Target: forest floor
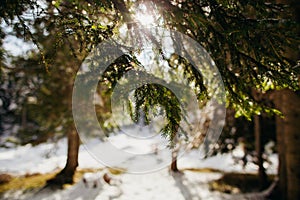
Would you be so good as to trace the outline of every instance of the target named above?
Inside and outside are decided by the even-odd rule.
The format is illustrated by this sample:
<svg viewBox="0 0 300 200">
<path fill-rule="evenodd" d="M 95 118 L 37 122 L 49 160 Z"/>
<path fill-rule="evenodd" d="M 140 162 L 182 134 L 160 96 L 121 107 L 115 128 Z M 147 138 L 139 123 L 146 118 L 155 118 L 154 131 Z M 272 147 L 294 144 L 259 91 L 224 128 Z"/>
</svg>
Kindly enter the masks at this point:
<svg viewBox="0 0 300 200">
<path fill-rule="evenodd" d="M 183 200 L 218 199 L 262 199 L 263 194 L 257 192 L 255 175 L 257 168 L 254 164 L 249 163 L 244 167 L 235 159 L 242 155 L 241 149 L 237 148 L 234 152 L 225 154 L 220 154 L 204 159 L 199 159 L 199 152 L 192 150 L 183 154 L 178 161 L 178 166 L 182 173 L 174 173 L 169 171 L 167 166 L 159 169 L 139 174 L 123 172 L 108 168 L 95 159 L 87 149 L 95 148 L 99 151 L 105 151 L 105 142 L 99 142 L 99 140 L 91 140 L 80 147 L 79 160 L 79 169 L 75 179 L 76 183 L 72 185 L 66 185 L 62 190 L 52 190 L 48 188 L 42 188 L 45 181 L 51 177 L 60 169 L 64 166 L 66 158 L 67 144 L 66 139 L 62 139 L 57 142 L 49 142 L 34 146 L 30 145 L 13 147 L 14 148 L 0 148 L 0 174 L 7 178 L 7 183 L 1 182 L 1 175 L 0 178 L 0 198 L 4 200 L 30 199 L 37 200 L 104 200 L 108 199 L 125 200 L 158 200 L 162 199 Z M 141 145 L 135 145 L 133 141 L 126 136 L 122 135 L 112 136 L 110 143 L 116 144 L 129 151 L 142 151 L 142 147 L 148 145 L 149 149 L 153 148 L 153 141 L 149 143 Z M 252 182 L 249 189 L 238 186 L 245 186 L 245 182 L 239 181 L 235 184 L 219 184 L 224 176 L 231 173 L 232 179 L 240 180 L 236 174 L 242 174 L 242 177 L 250 178 Z M 266 164 L 268 174 L 276 174 L 277 166 L 277 156 L 274 154 L 270 156 L 270 162 Z M 126 161 L 134 163 L 134 158 L 129 157 L 122 161 L 122 168 L 126 167 Z M 111 179 L 111 184 L 107 184 L 102 177 L 106 173 Z M 9 178 L 2 174 L 8 174 Z"/>
</svg>

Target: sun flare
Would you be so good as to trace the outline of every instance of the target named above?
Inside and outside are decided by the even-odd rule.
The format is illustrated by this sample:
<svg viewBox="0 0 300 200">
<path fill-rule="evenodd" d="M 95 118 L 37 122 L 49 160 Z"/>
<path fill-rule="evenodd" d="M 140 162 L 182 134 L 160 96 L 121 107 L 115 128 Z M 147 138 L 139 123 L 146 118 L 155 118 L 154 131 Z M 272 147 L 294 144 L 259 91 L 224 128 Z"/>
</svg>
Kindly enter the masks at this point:
<svg viewBox="0 0 300 200">
<path fill-rule="evenodd" d="M 154 23 L 154 17 L 152 15 L 146 14 L 144 14 L 139 12 L 137 13 L 136 13 L 135 17 L 141 24 L 145 25 L 149 25 Z"/>
<path fill-rule="evenodd" d="M 143 25 L 149 25 L 154 24 L 155 20 L 153 15 L 148 11 L 146 6 L 144 5 L 140 5 L 138 9 L 135 14 L 135 19 Z"/>
</svg>

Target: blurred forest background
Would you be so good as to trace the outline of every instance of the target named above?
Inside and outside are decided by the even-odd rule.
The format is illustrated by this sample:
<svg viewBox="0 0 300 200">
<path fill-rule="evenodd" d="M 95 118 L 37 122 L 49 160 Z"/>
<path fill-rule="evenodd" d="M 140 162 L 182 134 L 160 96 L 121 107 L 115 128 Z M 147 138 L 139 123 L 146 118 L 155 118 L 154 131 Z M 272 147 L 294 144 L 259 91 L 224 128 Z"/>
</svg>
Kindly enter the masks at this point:
<svg viewBox="0 0 300 200">
<path fill-rule="evenodd" d="M 192 38 L 206 49 L 214 61 L 223 79 L 226 92 L 226 121 L 220 138 L 214 147 L 211 156 L 232 151 L 241 144 L 245 153 L 240 162 L 244 165 L 249 161 L 258 166 L 259 183 L 261 191 L 270 185 L 271 180 L 266 173 L 264 164 L 268 159 L 268 150 L 277 153 L 279 161 L 278 182 L 272 194 L 274 199 L 300 199 L 300 139 L 299 62 L 299 2 L 295 0 L 258 1 L 244 0 L 229 1 L 225 0 L 205 0 L 201 1 L 179 0 L 150 1 L 146 0 L 97 0 L 93 1 L 65 0 L 46 1 L 40 0 L 1 0 L 0 9 L 1 26 L 0 33 L 0 145 L 4 148 L 12 148 L 30 143 L 36 145 L 51 140 L 55 141 L 68 136 L 68 155 L 66 166 L 54 177 L 49 180 L 48 184 L 60 185 L 73 182 L 74 174 L 78 165 L 78 156 L 80 140 L 75 128 L 72 115 L 72 93 L 75 76 L 83 61 L 98 44 L 120 32 L 122 26 L 136 31 L 142 23 L 137 21 L 135 14 L 139 9 L 142 13 L 148 11 L 154 18 L 154 24 L 169 29 L 176 30 Z M 133 53 L 119 58 L 108 67 L 103 78 L 99 82 L 97 92 L 101 98 L 101 103 L 95 106 L 99 122 L 107 135 L 117 126 L 109 121 L 111 116 L 110 101 L 112 90 L 122 75 L 131 70 L 135 70 L 135 66 L 140 64 Z M 137 114 L 139 109 L 148 110 L 152 105 L 161 104 L 166 108 L 168 124 L 163 133 L 173 140 L 181 120 L 180 113 L 176 100 L 162 87 L 154 87 L 149 85 L 138 89 L 139 102 L 132 112 Z M 190 69 L 189 63 L 182 61 L 177 56 L 167 59 L 171 69 L 176 70 L 174 59 L 182 65 L 185 76 L 198 90 L 198 100 L 209 99 L 201 74 Z M 170 169 L 177 172 L 176 157 Z M 142 33 L 135 31 L 136 37 L 147 37 Z M 10 43 L 20 43 L 19 47 Z M 137 122 L 138 114 L 134 117 Z"/>
</svg>

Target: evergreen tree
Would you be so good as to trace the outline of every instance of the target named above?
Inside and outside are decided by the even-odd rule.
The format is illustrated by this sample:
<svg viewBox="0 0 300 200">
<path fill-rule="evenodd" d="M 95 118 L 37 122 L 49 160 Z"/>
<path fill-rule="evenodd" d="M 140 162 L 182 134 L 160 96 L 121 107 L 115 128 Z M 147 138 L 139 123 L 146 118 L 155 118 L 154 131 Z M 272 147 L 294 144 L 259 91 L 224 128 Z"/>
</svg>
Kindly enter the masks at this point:
<svg viewBox="0 0 300 200">
<path fill-rule="evenodd" d="M 244 116 L 249 119 L 254 115 L 259 115 L 263 113 L 278 113 L 278 111 L 256 98 L 254 90 L 260 93 L 265 93 L 271 89 L 277 89 L 288 88 L 295 91 L 299 89 L 298 77 L 299 71 L 296 60 L 286 55 L 291 51 L 298 52 L 299 36 L 298 38 L 299 25 L 295 19 L 294 7 L 273 2 L 257 1 L 228 1 L 222 0 L 186 1 L 148 1 L 144 0 L 134 1 L 124 1 L 120 0 L 106 1 L 57 1 L 48 2 L 43 6 L 39 5 L 38 1 L 5 1 L 1 6 L 1 18 L 14 27 L 16 34 L 34 42 L 40 51 L 40 61 L 45 64 L 45 69 L 51 72 L 51 65 L 59 64 L 64 72 L 69 68 L 62 63 L 57 63 L 58 48 L 69 46 L 73 56 L 77 57 L 75 66 L 66 80 L 63 90 L 56 90 L 65 91 L 64 96 L 70 94 L 73 76 L 79 64 L 92 49 L 102 41 L 117 32 L 123 23 L 135 21 L 134 13 L 139 4 L 146 5 L 148 12 L 155 13 L 160 26 L 170 29 L 174 29 L 191 37 L 207 50 L 215 62 L 224 81 L 228 101 L 227 106 L 236 110 L 236 116 Z M 161 104 L 165 107 L 168 123 L 164 132 L 172 141 L 178 129 L 178 125 L 182 119 L 177 102 L 167 90 L 159 86 L 151 85 L 146 85 L 135 91 L 138 102 L 135 111 L 143 107 L 146 111 L 148 105 Z M 71 133 L 69 138 L 70 156 L 74 156 L 72 160 L 68 160 L 67 165 L 73 163 L 69 171 L 64 169 L 60 175 L 64 177 L 61 182 L 70 182 L 77 165 L 79 139 L 72 141 L 71 136 L 76 138 L 73 123 L 69 121 Z M 51 53 L 45 44 L 35 35 L 34 26 L 40 22 L 41 26 L 47 30 L 48 38 L 53 37 L 54 42 L 47 43 L 53 46 Z M 111 83 L 117 80 L 129 69 L 115 63 L 118 69 L 109 68 L 115 73 L 107 73 Z M 205 90 L 201 76 L 187 67 L 185 71 L 202 91 L 202 99 Z M 25 19 L 23 14 L 27 11 L 34 11 L 35 18 Z M 299 196 L 299 191 L 290 184 L 288 191 L 293 192 L 294 196 Z M 127 64 L 132 62 L 138 64 L 133 55 L 127 55 L 129 59 L 125 60 Z M 133 29 L 139 24 L 129 23 L 126 28 Z M 145 37 L 142 32 L 135 32 L 136 37 Z M 70 103 L 65 103 L 66 107 L 70 118 Z M 299 163 L 289 162 L 294 166 Z M 168 97 L 170 101 L 165 101 Z M 55 62 L 51 63 L 52 58 Z"/>
</svg>

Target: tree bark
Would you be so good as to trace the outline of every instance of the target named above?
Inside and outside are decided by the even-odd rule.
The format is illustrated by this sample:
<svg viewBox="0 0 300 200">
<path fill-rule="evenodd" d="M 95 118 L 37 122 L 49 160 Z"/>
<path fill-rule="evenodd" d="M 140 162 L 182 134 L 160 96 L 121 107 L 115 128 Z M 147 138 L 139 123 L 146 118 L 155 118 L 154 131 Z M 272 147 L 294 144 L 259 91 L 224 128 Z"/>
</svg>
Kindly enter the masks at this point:
<svg viewBox="0 0 300 200">
<path fill-rule="evenodd" d="M 278 119 L 278 126 L 283 126 L 277 128 L 277 138 L 282 139 L 278 142 L 279 146 L 278 150 L 281 151 L 279 154 L 280 163 L 279 168 L 279 186 L 282 199 L 300 199 L 300 153 L 300 137 L 299 133 L 300 127 L 300 97 L 294 92 L 285 88 L 284 90 L 281 90 L 279 96 L 277 100 L 277 106 L 282 112 L 285 118 L 281 119 Z"/>
<path fill-rule="evenodd" d="M 69 183 L 73 183 L 73 177 L 78 166 L 78 157 L 80 142 L 79 136 L 74 126 L 71 127 L 67 134 L 68 140 L 68 152 L 66 164 L 64 168 L 52 179 L 48 181 L 48 184 L 61 186 L 64 184 Z"/>
<path fill-rule="evenodd" d="M 284 134 L 286 158 L 286 164 L 287 186 L 287 199 L 300 199 L 300 153 L 299 155 L 300 149 L 300 137 L 299 133 L 300 127 L 300 98 L 293 92 L 289 90 L 285 90 L 283 96 L 283 101 L 285 105 L 282 107 L 282 111 L 285 116 L 284 121 Z"/>
<path fill-rule="evenodd" d="M 176 148 L 175 146 L 174 149 L 172 151 L 172 158 L 171 167 L 170 167 L 172 172 L 179 172 L 179 170 L 177 164 L 178 150 L 177 146 Z"/>
<path fill-rule="evenodd" d="M 21 126 L 23 130 L 26 130 L 27 126 L 27 114 L 26 105 L 23 105 L 22 111 Z"/>
<path fill-rule="evenodd" d="M 300 137 L 299 133 L 300 125 L 300 97 L 295 92 L 288 89 L 284 89 L 276 93 L 275 100 L 275 104 L 278 109 L 284 114 L 284 118 L 277 118 L 277 137 L 278 141 L 279 161 L 279 187 L 281 199 L 300 199 L 300 142 Z M 300 21 L 300 6 L 298 0 L 276 0 L 277 3 L 281 3 L 289 5 L 294 11 L 293 15 L 295 20 L 299 23 Z M 299 60 L 299 52 L 291 49 L 285 49 L 285 55 L 292 60 Z M 299 86 L 300 84 L 300 75 L 298 74 Z M 299 28 L 298 33 L 299 35 Z"/>
<path fill-rule="evenodd" d="M 262 156 L 263 152 L 263 146 L 261 138 L 261 117 L 260 115 L 256 115 L 255 117 L 254 115 L 254 123 L 255 141 L 255 146 L 257 163 L 259 168 L 258 173 L 259 177 L 260 185 L 261 190 L 266 188 L 268 183 L 267 180 L 267 175 L 265 171 L 263 164 L 264 161 Z"/>
<path fill-rule="evenodd" d="M 255 141 L 255 145 L 256 159 L 258 167 L 259 167 L 258 172 L 260 188 L 262 190 L 266 188 L 268 183 L 267 180 L 267 175 L 264 168 L 263 163 L 264 161 L 262 156 L 264 149 L 264 148 L 262 140 L 262 116 L 260 115 L 255 115 L 254 118 L 254 129 Z M 256 100 L 257 101 L 262 101 L 263 95 L 261 92 L 254 89 L 252 89 L 252 92 L 253 96 Z"/>
<path fill-rule="evenodd" d="M 278 187 L 280 199 L 285 199 L 287 189 L 286 184 L 287 180 L 286 169 L 285 147 L 286 148 L 284 137 L 284 123 L 283 119 L 279 116 L 276 116 L 276 131 L 277 147 L 279 164 L 278 169 L 278 179 L 279 177 Z M 275 103 L 277 108 L 280 109 L 282 106 L 282 96 L 280 93 L 280 91 L 276 91 L 275 94 L 275 99 L 274 103 Z"/>
<path fill-rule="evenodd" d="M 180 146 L 178 138 L 178 127 L 177 125 L 174 135 L 174 140 L 173 138 L 174 142 L 173 140 L 175 146 L 173 147 L 172 152 L 172 160 L 170 168 L 172 172 L 179 172 L 178 166 L 177 165 L 177 161 L 178 155 L 180 148 Z"/>
</svg>

